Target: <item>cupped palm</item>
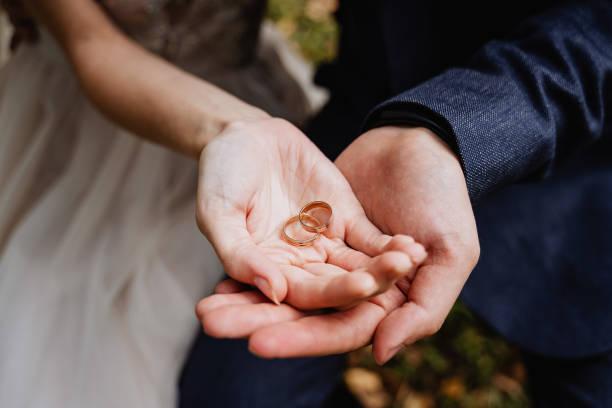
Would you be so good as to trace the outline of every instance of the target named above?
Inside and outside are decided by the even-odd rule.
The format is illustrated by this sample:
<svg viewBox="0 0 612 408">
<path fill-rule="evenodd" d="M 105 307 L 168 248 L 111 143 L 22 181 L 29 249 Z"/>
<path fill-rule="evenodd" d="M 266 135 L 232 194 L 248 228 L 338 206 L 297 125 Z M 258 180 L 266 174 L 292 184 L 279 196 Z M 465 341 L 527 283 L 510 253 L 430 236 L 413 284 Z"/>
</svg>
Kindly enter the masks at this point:
<svg viewBox="0 0 612 408">
<path fill-rule="evenodd" d="M 203 150 L 201 157 L 197 215 L 199 226 L 211 241 L 230 276 L 239 281 L 257 286 L 265 295 L 276 302 L 284 301 L 300 309 L 314 309 L 349 305 L 384 290 L 399 278 L 412 271 L 424 257 L 424 249 L 413 242 L 415 257 L 401 251 L 381 251 L 391 238 L 383 234 L 369 221 L 346 179 L 332 162 L 328 160 L 304 134 L 287 122 L 279 119 L 266 119 L 252 122 L 235 123 L 229 126 Z M 329 227 L 310 247 L 294 247 L 282 238 L 281 231 L 286 220 L 297 213 L 304 204 L 316 200 L 327 201 L 334 209 Z"/>
</svg>

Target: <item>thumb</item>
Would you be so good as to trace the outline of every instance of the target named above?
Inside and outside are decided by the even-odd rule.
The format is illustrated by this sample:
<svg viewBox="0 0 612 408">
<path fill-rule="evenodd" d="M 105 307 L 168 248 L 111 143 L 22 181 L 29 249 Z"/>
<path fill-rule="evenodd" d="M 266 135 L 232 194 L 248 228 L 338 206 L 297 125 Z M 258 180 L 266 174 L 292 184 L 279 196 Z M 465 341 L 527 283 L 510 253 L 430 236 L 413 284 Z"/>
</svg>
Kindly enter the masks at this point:
<svg viewBox="0 0 612 408">
<path fill-rule="evenodd" d="M 207 214 L 202 215 L 198 212 L 198 224 L 201 230 L 211 242 L 227 273 L 230 277 L 238 281 L 255 286 L 267 297 L 275 303 L 278 304 L 284 300 L 287 294 L 287 282 L 278 265 L 269 258 L 253 240 L 247 229 L 245 214 L 238 213 L 229 215 L 211 217 Z"/>
<path fill-rule="evenodd" d="M 456 300 L 471 269 L 470 265 L 457 263 L 448 265 L 431 263 L 423 266 L 418 270 L 414 279 L 406 290 L 407 302 L 389 314 L 378 326 L 374 337 L 373 348 L 375 359 L 380 363 L 386 362 L 402 347 L 413 343 L 419 339 L 433 335 L 439 330 Z"/>
</svg>

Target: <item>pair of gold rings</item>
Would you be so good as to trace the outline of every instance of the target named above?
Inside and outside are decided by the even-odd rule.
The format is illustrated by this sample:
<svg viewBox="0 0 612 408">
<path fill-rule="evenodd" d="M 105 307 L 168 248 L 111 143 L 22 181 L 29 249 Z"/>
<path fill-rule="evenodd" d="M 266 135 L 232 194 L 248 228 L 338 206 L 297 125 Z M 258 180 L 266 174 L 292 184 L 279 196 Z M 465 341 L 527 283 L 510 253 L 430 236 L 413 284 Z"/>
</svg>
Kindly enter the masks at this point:
<svg viewBox="0 0 612 408">
<path fill-rule="evenodd" d="M 332 207 L 327 203 L 323 201 L 313 201 L 302 207 L 297 215 L 290 217 L 283 226 L 282 231 L 283 238 L 290 244 L 296 246 L 311 246 L 315 240 L 319 238 L 320 234 L 327 229 L 331 220 L 332 212 Z M 297 224 L 301 226 L 308 233 L 305 238 L 301 239 L 288 231 Z M 316 213 L 322 211 L 325 213 L 317 218 Z M 303 233 L 298 231 L 300 236 Z"/>
</svg>

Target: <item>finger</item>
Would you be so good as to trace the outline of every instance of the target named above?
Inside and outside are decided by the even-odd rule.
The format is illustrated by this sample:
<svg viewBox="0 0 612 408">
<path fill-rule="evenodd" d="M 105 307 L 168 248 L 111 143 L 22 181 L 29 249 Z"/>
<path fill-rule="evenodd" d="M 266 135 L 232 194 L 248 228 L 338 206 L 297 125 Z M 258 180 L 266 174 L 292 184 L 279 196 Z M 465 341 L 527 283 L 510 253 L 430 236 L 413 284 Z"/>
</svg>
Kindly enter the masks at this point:
<svg viewBox="0 0 612 408">
<path fill-rule="evenodd" d="M 304 268 L 308 271 L 316 270 L 317 277 L 305 275 L 301 269 L 296 267 L 289 267 L 285 269 L 289 289 L 286 301 L 292 305 L 305 310 L 350 306 L 374 296 L 386 290 L 400 278 L 412 278 L 416 267 L 409 256 L 403 252 L 389 251 L 372 259 L 368 266 L 351 272 L 334 273 L 338 267 L 326 264 L 305 265 Z"/>
<path fill-rule="evenodd" d="M 257 291 L 249 291 L 247 292 L 243 292 L 231 294 L 217 294 L 209 296 L 199 301 L 196 307 L 196 315 L 201 321 L 201 317 L 207 313 L 217 308 L 229 305 L 254 304 L 269 302 L 267 298 Z"/>
<path fill-rule="evenodd" d="M 427 253 L 422 245 L 415 242 L 412 237 L 405 235 L 394 235 L 383 248 L 382 254 L 374 258 L 368 266 L 362 269 L 373 275 L 376 281 L 378 288 L 376 294 L 384 292 L 401 279 L 405 282 L 410 282 L 414 277 L 417 270 L 427 257 Z"/>
<path fill-rule="evenodd" d="M 249 286 L 243 284 L 232 279 L 225 279 L 217 284 L 214 290 L 214 293 L 219 294 L 226 294 L 237 293 L 249 290 Z"/>
<path fill-rule="evenodd" d="M 371 262 L 372 257 L 349 247 L 345 242 L 339 239 L 330 239 L 322 235 L 319 240 L 320 241 L 320 245 L 327 257 L 326 262 L 338 266 L 338 267 L 347 271 L 351 271 L 364 266 Z"/>
<path fill-rule="evenodd" d="M 405 346 L 412 344 L 421 338 L 431 334 L 429 329 L 430 321 L 428 314 L 422 307 L 412 302 L 403 305 L 389 314 L 381 323 L 377 329 L 374 337 L 373 346 L 373 354 L 377 363 L 381 365 L 385 363 L 389 360 L 400 350 Z"/>
<path fill-rule="evenodd" d="M 402 234 L 398 234 L 391 237 L 387 244 L 383 247 L 383 251 L 399 251 L 409 255 L 414 263 L 418 265 L 424 262 L 427 257 L 427 252 L 424 247 L 424 246 L 418 243 L 410 236 Z"/>
<path fill-rule="evenodd" d="M 381 293 L 387 290 L 399 279 L 404 278 L 410 280 L 414 277 L 419 264 L 414 262 L 412 258 L 404 252 L 396 251 L 387 251 L 372 259 L 367 267 L 358 269 L 350 274 L 361 271 L 368 273 L 373 276 L 376 283 L 376 290 L 375 294 Z"/>
<path fill-rule="evenodd" d="M 284 299 L 287 292 L 287 284 L 277 264 L 269 259 L 253 241 L 247 229 L 244 214 L 237 210 L 230 214 L 223 216 L 212 216 L 208 214 L 197 217 L 202 230 L 210 240 L 224 266 L 227 273 L 230 277 L 238 281 L 255 286 L 270 299 L 278 305 Z"/>
<path fill-rule="evenodd" d="M 375 256 L 381 253 L 385 245 L 390 241 L 391 237 L 388 235 L 384 234 L 373 224 L 370 221 L 364 213 L 362 213 L 349 221 L 345 232 L 345 240 L 349 246 L 356 250 L 371 256 Z"/>
<path fill-rule="evenodd" d="M 237 304 L 219 307 L 212 310 L 203 315 L 201 321 L 204 330 L 208 335 L 219 338 L 243 338 L 248 336 L 256 330 L 278 323 L 296 320 L 304 316 L 304 313 L 286 304 L 276 305 L 269 303 L 260 303 L 258 304 Z"/>
<path fill-rule="evenodd" d="M 401 264 L 406 260 L 400 257 L 388 258 L 387 261 L 394 259 L 400 264 L 393 268 L 392 262 L 386 263 L 376 263 L 373 258 L 351 248 L 347 246 L 342 241 L 326 239 L 322 241 L 322 247 L 327 255 L 327 262 L 349 271 L 360 269 L 365 269 L 373 273 L 377 280 L 382 279 L 380 282 L 385 289 L 391 283 L 399 277 L 394 275 L 397 272 L 404 275 L 411 270 L 408 267 L 402 271 Z M 425 248 L 411 237 L 407 235 L 398 234 L 390 238 L 382 249 L 382 253 L 391 251 L 402 252 L 408 255 L 413 265 L 412 271 L 426 259 L 427 255 Z M 370 265 L 383 267 L 371 270 Z M 383 272 L 391 272 L 389 277 Z"/>
<path fill-rule="evenodd" d="M 314 262 L 310 263 L 303 264 L 304 273 L 300 275 L 305 279 L 307 278 L 311 278 L 314 276 L 325 277 L 329 278 L 335 276 L 339 276 L 347 274 L 347 270 L 335 265 L 329 263 L 321 262 Z"/>
<path fill-rule="evenodd" d="M 456 300 L 466 279 L 466 270 L 459 265 L 452 267 L 436 265 L 426 265 L 420 268 L 408 291 L 408 303 L 393 312 L 382 321 L 376 332 L 374 343 L 374 354 L 377 361 L 382 364 L 387 361 L 404 346 L 411 344 L 420 339 L 432 335 L 438 331 Z"/>
<path fill-rule="evenodd" d="M 369 274 L 362 271 L 351 273 L 346 272 L 338 275 L 332 274 L 313 277 L 312 276 L 301 279 L 288 278 L 288 294 L 286 301 L 297 308 L 308 310 L 337 307 L 341 307 L 353 303 L 358 300 L 366 299 L 377 291 L 376 280 Z"/>
<path fill-rule="evenodd" d="M 349 310 L 322 315 L 308 316 L 295 321 L 280 323 L 255 331 L 251 336 L 249 342 L 249 350 L 260 357 L 269 358 L 283 358 L 307 356 L 318 356 L 342 353 L 354 350 L 368 344 L 377 325 L 386 314 L 383 308 L 369 302 L 364 302 Z"/>
</svg>

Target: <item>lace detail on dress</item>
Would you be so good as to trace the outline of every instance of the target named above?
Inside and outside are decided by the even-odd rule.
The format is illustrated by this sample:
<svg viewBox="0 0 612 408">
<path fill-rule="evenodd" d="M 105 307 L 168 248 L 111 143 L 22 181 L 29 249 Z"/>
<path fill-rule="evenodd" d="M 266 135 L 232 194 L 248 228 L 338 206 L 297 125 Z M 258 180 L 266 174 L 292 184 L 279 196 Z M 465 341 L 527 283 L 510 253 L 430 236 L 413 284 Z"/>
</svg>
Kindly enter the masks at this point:
<svg viewBox="0 0 612 408">
<path fill-rule="evenodd" d="M 179 67 L 219 86 L 240 98 L 265 110 L 272 115 L 286 118 L 296 123 L 303 122 L 311 108 L 303 89 L 287 71 L 278 52 L 292 53 L 278 41 L 267 41 L 259 36 L 266 5 L 266 0 L 92 0 L 99 4 L 119 28 L 142 46 L 163 57 Z M 22 26 L 36 29 L 33 21 L 24 10 L 20 0 L 0 0 L 10 13 L 13 20 Z M 30 35 L 22 35 L 17 40 L 29 39 Z M 58 58 L 62 58 L 58 50 Z"/>
<path fill-rule="evenodd" d="M 260 107 L 272 115 L 286 118 L 296 123 L 303 122 L 309 109 L 308 102 L 302 90 L 285 68 L 278 55 L 277 46 L 263 41 L 258 44 L 266 4 L 266 0 L 99 0 L 100 4 L 123 31 L 146 48 L 160 55 L 180 67 L 217 85 L 244 100 Z"/>
<path fill-rule="evenodd" d="M 265 9 L 265 1 L 261 0 L 99 0 L 102 5 L 120 28 L 145 47 L 192 72 L 212 74 L 225 69 L 239 67 L 250 62 L 254 57 L 261 24 Z"/>
<path fill-rule="evenodd" d="M 204 74 L 214 73 L 248 64 L 254 57 L 259 33 L 265 9 L 266 0 L 94 0 L 101 5 L 112 19 L 123 31 L 145 47 L 193 73 Z M 15 46 L 22 40 L 35 40 L 35 22 L 30 18 L 19 0 L 0 0 L 0 5 L 7 10 L 13 23 L 17 28 L 13 41 Z"/>
</svg>

